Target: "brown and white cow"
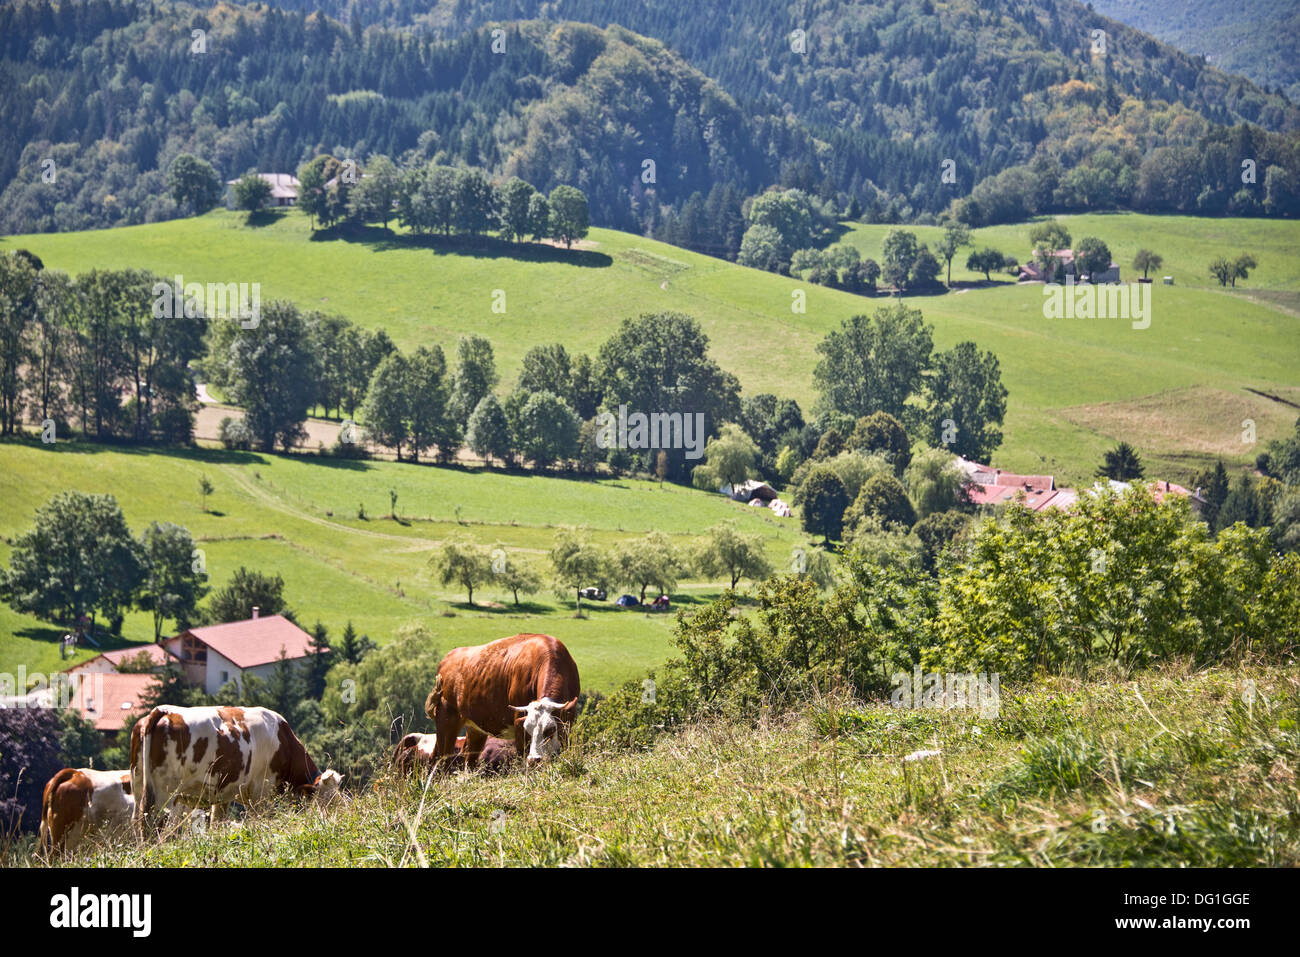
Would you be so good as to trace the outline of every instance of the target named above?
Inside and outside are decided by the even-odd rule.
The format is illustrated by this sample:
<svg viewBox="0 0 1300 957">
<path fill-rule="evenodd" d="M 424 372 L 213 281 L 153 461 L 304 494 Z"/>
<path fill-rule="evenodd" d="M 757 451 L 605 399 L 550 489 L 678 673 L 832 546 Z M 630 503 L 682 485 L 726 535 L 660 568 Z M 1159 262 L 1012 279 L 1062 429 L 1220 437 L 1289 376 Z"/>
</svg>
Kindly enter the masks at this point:
<svg viewBox="0 0 1300 957">
<path fill-rule="evenodd" d="M 576 714 L 580 687 L 577 665 L 563 644 L 549 635 L 520 634 L 477 646 L 453 649 L 441 661 L 433 688 L 426 701 L 425 712 L 435 722 L 437 737 L 434 756 L 439 759 L 450 757 L 456 735 L 462 726 L 467 728 L 464 752 L 467 766 L 473 769 L 487 739 L 513 730 L 518 754 L 525 755 L 530 766 L 561 750 Z"/>
<path fill-rule="evenodd" d="M 437 734 L 412 733 L 405 736 L 396 746 L 392 760 L 393 766 L 399 774 L 409 774 L 417 770 L 423 773 L 435 767 L 437 762 L 435 755 Z M 505 773 L 520 756 L 515 741 L 489 736 L 477 756 L 477 771 L 490 775 Z M 467 736 L 462 735 L 457 739 L 451 764 L 453 768 L 463 766 L 462 756 Z"/>
<path fill-rule="evenodd" d="M 64 768 L 55 774 L 44 788 L 40 832 L 41 846 L 48 852 L 63 850 L 72 851 L 92 831 L 108 834 L 129 830 L 135 805 L 129 771 Z"/>
<path fill-rule="evenodd" d="M 286 791 L 326 803 L 337 794 L 343 777 L 333 770 L 318 772 L 316 765 L 283 716 L 264 707 L 181 707 L 165 705 L 155 708 L 133 728 L 130 748 L 131 780 L 137 798 L 134 819 L 140 825 L 158 804 L 169 810 L 175 802 L 211 807 L 211 819 L 215 823 L 233 800 L 250 807 L 270 795 Z"/>
</svg>

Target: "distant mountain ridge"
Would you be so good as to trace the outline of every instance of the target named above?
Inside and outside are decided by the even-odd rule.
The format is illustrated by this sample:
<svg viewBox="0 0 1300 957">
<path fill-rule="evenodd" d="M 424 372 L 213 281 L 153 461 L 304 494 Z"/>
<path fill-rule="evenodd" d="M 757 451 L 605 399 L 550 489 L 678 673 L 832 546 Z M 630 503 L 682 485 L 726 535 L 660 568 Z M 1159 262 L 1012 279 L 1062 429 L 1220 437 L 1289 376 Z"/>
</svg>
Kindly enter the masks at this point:
<svg viewBox="0 0 1300 957">
<path fill-rule="evenodd" d="M 1119 208 L 1294 216 L 1300 206 L 1300 108 L 1068 0 L 896 0 L 878 5 L 770 0 L 645 3 L 641 0 L 380 0 L 362 5 L 338 0 L 195 6 L 110 0 L 20 0 L 0 8 L 0 120 L 13 137 L 0 144 L 0 230 L 8 232 L 85 228 L 168 218 L 178 212 L 166 191 L 166 169 L 182 151 L 206 158 L 228 179 L 252 169 L 290 171 L 318 153 L 480 166 L 496 177 L 517 173 L 544 190 L 565 181 L 587 192 L 594 222 L 721 254 L 735 254 L 743 197 L 773 185 L 805 189 L 837 212 L 874 221 L 926 220 L 951 208 L 979 224 L 1045 211 Z M 1242 156 L 1257 166 L 1257 191 L 1239 183 Z M 189 52 L 195 29 L 204 30 L 207 53 Z M 52 183 L 42 175 L 50 159 L 58 175 Z"/>
</svg>

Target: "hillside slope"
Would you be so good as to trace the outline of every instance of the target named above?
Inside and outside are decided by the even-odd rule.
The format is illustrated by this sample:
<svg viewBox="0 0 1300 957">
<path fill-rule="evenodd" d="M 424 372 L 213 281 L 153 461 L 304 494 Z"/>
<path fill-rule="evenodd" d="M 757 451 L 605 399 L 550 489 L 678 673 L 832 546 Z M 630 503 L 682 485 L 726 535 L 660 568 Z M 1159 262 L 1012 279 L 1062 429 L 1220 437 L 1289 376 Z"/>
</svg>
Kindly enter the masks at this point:
<svg viewBox="0 0 1300 957">
<path fill-rule="evenodd" d="M 199 218 L 109 231 L 13 237 L 0 241 L 0 249 L 29 248 L 53 268 L 79 272 L 94 267 L 140 267 L 192 281 L 259 281 L 264 300 L 279 297 L 346 317 L 368 328 L 385 328 L 403 349 L 436 341 L 449 351 L 459 335 L 474 331 L 492 340 L 506 388 L 511 384 L 525 350 L 538 343 L 562 342 L 571 353 L 595 353 L 623 317 L 659 310 L 679 310 L 699 318 L 721 367 L 738 375 L 746 394 L 770 392 L 813 406 L 816 344 L 845 318 L 884 306 L 888 299 L 863 297 L 736 265 L 629 234 L 593 229 L 585 248 L 571 255 L 547 246 L 510 247 L 503 244 L 410 244 L 374 230 L 355 240 L 313 238 L 304 215 L 294 212 L 262 227 L 246 227 L 244 215 L 215 212 Z M 998 355 L 1010 403 L 998 465 L 1029 472 L 1053 471 L 1061 481 L 1089 481 L 1103 449 L 1125 438 L 1151 451 L 1163 477 L 1183 481 L 1218 454 L 1240 463 L 1252 462 L 1259 449 L 1240 444 L 1242 418 L 1256 418 L 1260 443 L 1287 433 L 1297 410 L 1245 390 L 1293 396 L 1300 381 L 1300 325 L 1288 293 L 1300 282 L 1300 222 L 1184 219 L 1127 215 L 1065 218 L 1076 235 L 1097 234 L 1108 241 L 1129 279 L 1131 256 L 1139 245 L 1161 249 L 1176 286 L 1155 285 L 1152 327 L 1136 331 L 1125 321 L 1044 320 L 1042 287 L 1002 284 L 907 300 L 934 325 L 937 349 L 968 339 Z M 1205 266 L 1214 255 L 1252 250 L 1261 264 L 1250 282 L 1233 292 L 1212 287 Z M 1027 226 L 977 229 L 973 242 L 1025 259 Z M 877 258 L 886 227 L 858 227 L 846 234 Z M 506 313 L 492 312 L 494 290 L 505 291 Z M 792 293 L 806 293 L 806 312 L 794 312 Z M 953 280 L 983 280 L 959 266 Z"/>
</svg>

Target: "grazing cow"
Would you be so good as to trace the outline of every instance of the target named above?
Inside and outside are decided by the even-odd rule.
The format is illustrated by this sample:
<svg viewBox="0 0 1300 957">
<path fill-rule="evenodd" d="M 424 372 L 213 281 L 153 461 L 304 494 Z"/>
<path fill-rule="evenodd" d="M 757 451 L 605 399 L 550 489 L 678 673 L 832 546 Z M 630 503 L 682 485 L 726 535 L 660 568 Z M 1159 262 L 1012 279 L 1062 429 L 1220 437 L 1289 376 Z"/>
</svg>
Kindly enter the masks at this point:
<svg viewBox="0 0 1300 957">
<path fill-rule="evenodd" d="M 424 770 L 432 767 L 435 763 L 436 734 L 409 733 L 396 746 L 391 762 L 396 771 L 401 774 L 408 774 L 418 769 Z M 460 735 L 455 742 L 455 754 L 460 755 L 466 738 Z"/>
<path fill-rule="evenodd" d="M 563 644 L 549 635 L 521 634 L 477 646 L 453 649 L 441 660 L 433 688 L 426 701 L 425 712 L 436 724 L 435 759 L 450 757 L 455 734 L 463 727 L 467 728 L 465 755 L 467 765 L 473 769 L 488 737 L 502 735 L 513 727 L 516 748 L 532 766 L 561 749 L 576 715 L 579 678 L 577 666 Z"/>
<path fill-rule="evenodd" d="M 40 832 L 41 846 L 51 853 L 60 850 L 72 851 L 91 830 L 107 833 L 128 830 L 135 806 L 129 771 L 63 768 L 53 776 L 44 788 Z"/>
<path fill-rule="evenodd" d="M 133 728 L 130 747 L 131 779 L 137 799 L 134 818 L 139 825 L 159 803 L 169 809 L 176 800 L 191 805 L 211 806 L 211 821 L 217 822 L 233 800 L 251 806 L 271 793 L 289 791 L 297 797 L 311 797 L 325 804 L 337 794 L 343 777 L 331 769 L 321 773 L 282 715 L 261 707 L 181 707 L 165 705 L 155 708 Z"/>
<path fill-rule="evenodd" d="M 496 775 L 508 773 L 510 767 L 518 760 L 520 753 L 514 741 L 493 737 L 487 740 L 478 756 L 478 768 L 484 775 Z"/>
</svg>

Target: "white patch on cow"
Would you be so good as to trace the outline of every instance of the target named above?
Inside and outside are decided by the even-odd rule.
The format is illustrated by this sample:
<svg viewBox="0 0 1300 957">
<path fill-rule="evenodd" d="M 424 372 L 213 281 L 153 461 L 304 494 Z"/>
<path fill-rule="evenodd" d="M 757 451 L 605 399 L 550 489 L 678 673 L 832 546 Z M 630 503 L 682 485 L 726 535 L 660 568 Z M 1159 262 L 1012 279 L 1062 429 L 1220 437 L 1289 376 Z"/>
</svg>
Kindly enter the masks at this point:
<svg viewBox="0 0 1300 957">
<path fill-rule="evenodd" d="M 421 734 L 418 737 L 416 748 L 419 753 L 429 758 L 434 756 L 436 745 L 436 734 Z"/>
<path fill-rule="evenodd" d="M 543 698 L 524 707 L 518 706 L 510 706 L 515 710 L 525 713 L 523 729 L 529 740 L 529 748 L 527 759 L 530 763 L 540 761 L 559 752 L 561 727 L 557 716 L 565 707 L 564 703 L 555 701 L 549 698 Z"/>
</svg>

